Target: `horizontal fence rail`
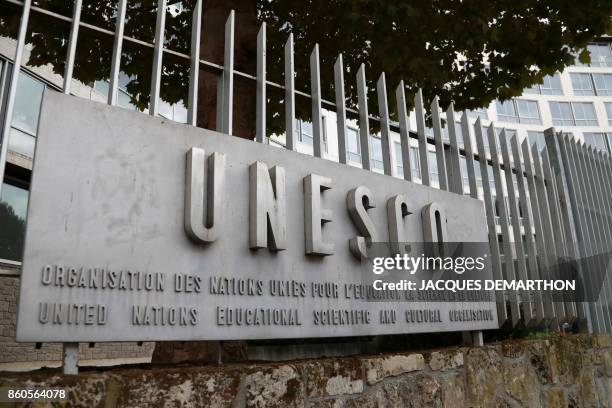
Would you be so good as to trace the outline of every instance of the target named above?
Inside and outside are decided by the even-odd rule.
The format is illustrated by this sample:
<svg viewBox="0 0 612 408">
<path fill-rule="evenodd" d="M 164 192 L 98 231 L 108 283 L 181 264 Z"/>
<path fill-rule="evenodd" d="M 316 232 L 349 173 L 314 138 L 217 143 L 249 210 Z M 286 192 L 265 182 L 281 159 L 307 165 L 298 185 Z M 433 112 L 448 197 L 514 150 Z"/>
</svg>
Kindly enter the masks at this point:
<svg viewBox="0 0 612 408">
<path fill-rule="evenodd" d="M 347 71 L 340 53 L 333 65 L 335 101 L 322 99 L 321 69 L 319 47 L 315 45 L 310 55 L 310 93 L 297 90 L 295 82 L 294 37 L 289 33 L 284 48 L 284 85 L 267 80 L 266 41 L 266 24 L 262 24 L 257 36 L 257 67 L 255 76 L 238 70 L 234 67 L 236 14 L 232 11 L 226 19 L 224 41 L 224 62 L 220 65 L 201 59 L 202 0 L 196 1 L 192 13 L 190 56 L 164 47 L 166 8 L 166 1 L 162 0 L 157 11 L 154 43 L 149 43 L 124 35 L 127 0 L 118 0 L 114 32 L 81 21 L 82 0 L 75 0 L 71 18 L 31 4 L 30 0 L 2 0 L 23 7 L 14 57 L 15 66 L 20 69 L 25 43 L 30 11 L 71 23 L 62 92 L 70 94 L 79 29 L 84 28 L 112 37 L 114 41 L 110 70 L 108 104 L 116 106 L 123 44 L 127 42 L 151 48 L 153 52 L 149 114 L 157 117 L 159 113 L 161 79 L 164 55 L 172 55 L 190 62 L 187 123 L 194 127 L 197 123 L 199 72 L 201 68 L 217 76 L 217 129 L 226 134 L 233 134 L 234 80 L 236 76 L 253 81 L 256 86 L 254 141 L 261 144 L 267 141 L 266 105 L 268 86 L 284 92 L 285 130 L 285 149 L 296 150 L 296 95 L 310 99 L 313 122 L 313 154 L 323 158 L 323 108 L 337 112 L 338 162 L 347 164 L 347 113 L 354 115 L 359 123 L 358 139 L 363 169 L 371 170 L 370 121 L 379 122 L 384 175 L 392 176 L 391 131 L 399 133 L 403 173 L 400 177 L 412 182 L 410 144 L 412 138 L 418 147 L 421 183 L 428 186 L 435 185 L 428 152 L 434 151 L 438 188 L 458 194 L 467 194 L 484 202 L 491 254 L 492 273 L 495 279 L 550 279 L 550 269 L 561 258 L 583 259 L 578 265 L 580 274 L 601 273 L 601 287 L 591 289 L 599 298 L 577 303 L 574 299 L 552 299 L 544 294 L 509 294 L 496 304 L 500 324 L 560 328 L 567 324 L 577 324 L 582 331 L 612 332 L 612 285 L 606 273 L 607 264 L 600 255 L 610 251 L 612 240 L 612 158 L 551 129 L 546 132 L 543 152 L 503 130 L 498 134 L 493 122 L 486 129 L 478 117 L 472 126 L 467 112 L 462 112 L 459 122 L 452 103 L 442 112 L 438 96 L 428 104 L 432 122 L 432 135 L 427 134 L 425 103 L 421 89 L 413 95 L 416 133 L 410 132 L 404 82 L 387 84 L 384 72 L 379 75 L 376 85 L 378 117 L 369 113 L 366 65 L 361 63 L 351 79 L 357 84 L 358 102 L 357 110 L 346 106 L 345 75 Z M 7 114 L 1 137 L 0 172 L 3 176 L 19 69 L 14 69 L 11 76 L 6 108 Z M 388 86 L 394 87 L 398 113 L 398 123 L 390 120 Z M 461 160 L 465 160 L 466 174 L 461 174 Z M 443 120 L 448 134 L 448 141 L 444 136 Z"/>
</svg>

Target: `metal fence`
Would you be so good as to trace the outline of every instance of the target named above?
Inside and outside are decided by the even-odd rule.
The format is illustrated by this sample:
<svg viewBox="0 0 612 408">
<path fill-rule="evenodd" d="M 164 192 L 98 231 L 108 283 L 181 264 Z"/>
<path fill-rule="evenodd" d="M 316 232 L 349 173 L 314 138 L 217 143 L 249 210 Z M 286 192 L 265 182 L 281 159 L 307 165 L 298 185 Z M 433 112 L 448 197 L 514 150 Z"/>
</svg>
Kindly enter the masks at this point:
<svg viewBox="0 0 612 408">
<path fill-rule="evenodd" d="M 203 66 L 218 74 L 217 109 L 217 130 L 232 135 L 234 77 L 239 76 L 256 82 L 256 114 L 255 143 L 267 141 L 266 115 L 267 89 L 273 87 L 284 90 L 286 149 L 295 150 L 296 95 L 309 98 L 312 105 L 314 155 L 321 158 L 323 139 L 322 120 L 323 106 L 336 112 L 340 163 L 347 163 L 347 112 L 358 116 L 362 167 L 370 170 L 369 120 L 379 121 L 385 175 L 391 176 L 390 130 L 399 131 L 404 180 L 412 181 L 409 148 L 409 138 L 418 139 L 422 185 L 431 185 L 428 149 L 434 145 L 440 188 L 458 194 L 467 194 L 484 201 L 489 234 L 494 279 L 547 279 L 551 266 L 561 258 L 587 259 L 578 265 L 584 275 L 599 272 L 598 287 L 592 289 L 599 297 L 588 302 L 550 298 L 540 295 L 523 297 L 513 293 L 503 302 L 498 303 L 499 323 L 556 326 L 576 322 L 583 331 L 612 332 L 611 309 L 612 287 L 606 274 L 607 260 L 596 255 L 604 255 L 612 242 L 612 161 L 609 155 L 595 150 L 551 129 L 546 131 L 546 147 L 542 152 L 525 140 L 521 143 L 516 135 L 508 139 L 504 128 L 499 136 L 492 122 L 484 131 L 479 118 L 471 127 L 467 112 L 462 113 L 460 127 L 464 146 L 459 145 L 453 104 L 447 107 L 445 117 L 449 141 L 443 139 L 442 117 L 437 96 L 430 104 L 433 138 L 426 135 L 425 109 L 421 90 L 414 97 L 417 133 L 410 133 L 404 83 L 400 81 L 395 90 L 399 122 L 390 121 L 386 80 L 384 73 L 379 76 L 376 89 L 379 113 L 378 117 L 369 114 L 365 67 L 362 63 L 356 74 L 358 110 L 346 106 L 343 58 L 339 55 L 334 66 L 335 102 L 324 100 L 321 95 L 319 48 L 316 44 L 310 56 L 310 95 L 295 89 L 293 36 L 289 34 L 285 47 L 284 85 L 266 79 L 266 25 L 262 23 L 257 39 L 257 67 L 255 76 L 234 69 L 234 42 L 235 14 L 231 11 L 225 26 L 224 62 L 222 66 L 200 59 L 200 39 L 202 16 L 202 0 L 194 4 L 190 56 L 163 49 L 166 0 L 159 0 L 154 43 L 149 44 L 123 35 L 127 0 L 118 0 L 115 33 L 80 22 L 82 0 L 75 0 L 72 19 L 31 5 L 31 0 L 5 0 L 23 7 L 14 61 L 21 64 L 30 12 L 34 11 L 71 23 L 62 92 L 69 94 L 80 26 L 114 36 L 108 105 L 116 104 L 123 41 L 133 41 L 153 48 L 150 114 L 157 115 L 164 52 L 191 61 L 188 101 L 188 124 L 196 126 L 199 72 Z M 0 175 L 4 174 L 10 125 L 14 103 L 19 69 L 12 70 L 0 154 Z M 460 163 L 466 157 L 468 186 L 464 186 Z M 482 198 L 475 168 L 477 161 L 482 179 Z M 509 206 L 505 206 L 505 190 Z M 472 146 L 472 134 L 477 145 Z M 498 218 L 501 234 L 497 229 Z"/>
</svg>

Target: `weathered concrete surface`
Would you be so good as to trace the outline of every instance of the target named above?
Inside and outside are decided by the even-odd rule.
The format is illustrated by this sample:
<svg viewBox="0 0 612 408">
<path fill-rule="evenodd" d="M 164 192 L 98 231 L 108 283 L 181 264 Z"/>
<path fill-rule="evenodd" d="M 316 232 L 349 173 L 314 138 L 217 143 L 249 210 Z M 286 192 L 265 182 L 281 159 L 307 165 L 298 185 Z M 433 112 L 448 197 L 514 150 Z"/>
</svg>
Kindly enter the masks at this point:
<svg viewBox="0 0 612 408">
<path fill-rule="evenodd" d="M 62 387 L 68 390 L 70 398 L 66 406 L 83 407 L 141 407 L 145 406 L 198 407 L 438 407 L 612 407 L 612 338 L 608 335 L 576 335 L 538 340 L 511 341 L 472 348 L 461 347 L 420 353 L 397 353 L 386 355 L 294 361 L 270 364 L 242 364 L 111 369 L 99 371 L 83 371 L 79 376 L 68 377 L 51 370 L 17 374 L 0 374 L 0 386 L 45 386 Z"/>
</svg>

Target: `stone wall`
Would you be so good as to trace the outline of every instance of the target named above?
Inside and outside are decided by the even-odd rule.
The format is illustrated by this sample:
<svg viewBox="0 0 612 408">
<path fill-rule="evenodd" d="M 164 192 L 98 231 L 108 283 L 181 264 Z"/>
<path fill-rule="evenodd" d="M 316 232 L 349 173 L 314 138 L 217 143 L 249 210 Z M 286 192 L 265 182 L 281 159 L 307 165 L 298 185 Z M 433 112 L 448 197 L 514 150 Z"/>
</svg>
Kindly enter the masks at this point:
<svg viewBox="0 0 612 408">
<path fill-rule="evenodd" d="M 61 364 L 62 345 L 57 343 L 43 343 L 38 349 L 34 343 L 15 343 L 16 315 L 19 291 L 19 276 L 0 276 L 0 369 L 21 369 L 44 366 L 57 366 Z M 87 344 L 80 344 L 80 360 L 86 364 L 127 363 L 145 362 L 150 360 L 154 347 L 154 343 L 144 343 L 140 345 L 132 342 L 122 343 L 97 343 L 91 347 Z"/>
<path fill-rule="evenodd" d="M 73 406 L 94 407 L 180 406 L 244 407 L 448 407 L 612 407 L 612 338 L 608 335 L 576 335 L 538 340 L 513 341 L 491 344 L 476 348 L 460 347 L 422 353 L 409 353 L 343 358 L 307 360 L 270 364 L 244 364 L 116 369 L 82 372 L 79 376 L 67 377 L 49 370 L 36 373 L 0 375 L 0 386 L 56 386 L 69 388 Z"/>
</svg>

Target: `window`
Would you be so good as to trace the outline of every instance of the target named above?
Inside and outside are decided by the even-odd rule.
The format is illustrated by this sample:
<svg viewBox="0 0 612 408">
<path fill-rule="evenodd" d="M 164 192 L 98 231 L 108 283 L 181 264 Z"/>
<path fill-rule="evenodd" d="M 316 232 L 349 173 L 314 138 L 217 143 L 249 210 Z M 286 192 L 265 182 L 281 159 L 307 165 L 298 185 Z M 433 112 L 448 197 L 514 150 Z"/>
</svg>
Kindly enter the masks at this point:
<svg viewBox="0 0 612 408">
<path fill-rule="evenodd" d="M 600 96 L 607 96 L 612 95 L 612 74 L 593 74 L 593 81 L 595 86 L 596 94 Z"/>
<path fill-rule="evenodd" d="M 605 108 L 608 120 L 608 125 L 611 126 L 612 126 L 612 102 L 606 102 L 605 104 Z"/>
<path fill-rule="evenodd" d="M 518 117 L 514 103 L 512 100 L 503 102 L 496 101 L 497 113 L 498 120 L 506 122 L 517 123 L 519 122 Z"/>
<path fill-rule="evenodd" d="M 370 166 L 372 170 L 377 171 L 384 171 L 383 161 L 382 142 L 380 137 L 370 135 L 369 142 L 370 148 Z"/>
<path fill-rule="evenodd" d="M 587 102 L 551 102 L 549 102 L 554 126 L 555 125 L 568 126 L 597 126 L 597 119 L 594 108 L 593 103 Z"/>
<path fill-rule="evenodd" d="M 421 174 L 420 159 L 418 149 L 415 147 L 410 147 L 410 157 L 411 173 L 414 178 L 421 178 Z"/>
<path fill-rule="evenodd" d="M 535 101 L 517 99 L 516 104 L 518 112 L 519 120 L 521 123 L 534 124 L 541 124 L 539 111 L 537 102 Z"/>
<path fill-rule="evenodd" d="M 38 121 L 43 92 L 45 88 L 44 84 L 28 75 L 20 72 L 17 86 L 14 109 L 9 142 L 9 149 L 12 151 L 28 157 L 33 157 L 35 143 L 38 127 Z"/>
<path fill-rule="evenodd" d="M 437 160 L 436 153 L 432 151 L 428 151 L 428 157 L 430 177 L 430 182 L 431 186 L 439 188 L 439 176 Z"/>
<path fill-rule="evenodd" d="M 496 102 L 498 118 L 499 121 L 514 123 L 541 124 L 538 102 L 529 100 L 517 99 L 504 102 Z"/>
<path fill-rule="evenodd" d="M 563 95 L 563 91 L 562 88 L 559 74 L 555 74 L 551 76 L 544 76 L 542 84 L 537 84 L 525 90 L 525 93 L 530 94 L 555 95 Z"/>
<path fill-rule="evenodd" d="M 456 122 L 455 125 L 455 131 L 457 142 L 457 144 L 459 148 L 463 148 L 464 146 L 463 140 L 462 127 L 460 122 Z M 448 123 L 443 129 L 442 127 L 443 135 L 443 140 L 450 142 L 449 128 Z"/>
<path fill-rule="evenodd" d="M 590 53 L 591 60 L 590 65 L 596 67 L 612 67 L 612 51 L 609 44 L 603 43 L 599 44 L 590 44 L 586 47 Z"/>
<path fill-rule="evenodd" d="M 531 146 L 536 145 L 538 149 L 538 150 L 542 150 L 545 146 L 545 139 L 544 132 L 533 131 L 529 131 L 527 132 L 528 136 L 528 140 Z"/>
<path fill-rule="evenodd" d="M 0 199 L 0 224 L 2 227 L 0 230 L 0 259 L 15 261 L 22 261 L 23 246 L 25 233 L 25 224 L 28 196 L 28 190 L 6 183 L 2 184 L 2 196 Z"/>
<path fill-rule="evenodd" d="M 570 102 L 554 102 L 550 101 L 549 104 L 551 112 L 552 119 L 554 125 L 574 125 L 574 122 Z"/>
<path fill-rule="evenodd" d="M 594 108 L 593 103 L 574 102 L 572 105 L 576 126 L 593 126 L 597 125 L 597 119 Z"/>
<path fill-rule="evenodd" d="M 311 122 L 299 120 L 295 130 L 298 132 L 298 140 L 302 143 L 313 146 L 313 127 Z"/>
<path fill-rule="evenodd" d="M 570 76 L 574 93 L 574 95 L 587 96 L 591 95 L 595 95 L 591 78 L 590 74 L 584 73 L 571 73 Z"/>
<path fill-rule="evenodd" d="M 359 138 L 359 134 L 358 130 L 349 127 L 347 130 L 347 155 L 348 161 L 356 163 L 361 164 L 360 142 Z"/>
<path fill-rule="evenodd" d="M 478 109 L 470 110 L 468 111 L 468 115 L 469 117 L 478 118 L 478 117 L 485 120 L 488 120 L 488 113 L 486 108 L 476 108 Z"/>
<path fill-rule="evenodd" d="M 467 161 L 465 156 L 460 156 L 460 170 L 462 177 L 463 187 L 464 193 L 469 194 L 470 192 L 469 179 L 468 172 Z"/>
<path fill-rule="evenodd" d="M 313 147 L 314 139 L 314 130 L 312 122 L 308 121 L 298 120 L 296 126 L 296 130 L 297 140 L 302 143 Z M 323 152 L 328 153 L 328 147 L 326 129 L 326 123 L 325 116 L 322 116 L 321 126 L 322 130 L 322 148 Z"/>
<path fill-rule="evenodd" d="M 609 151 L 608 139 L 608 135 L 606 133 L 596 132 L 598 133 L 585 132 L 583 134 L 585 143 L 590 146 L 599 150 L 607 152 Z"/>
<path fill-rule="evenodd" d="M 403 178 L 403 160 L 401 144 L 400 142 L 394 142 L 395 165 L 395 173 L 396 177 Z"/>
</svg>

